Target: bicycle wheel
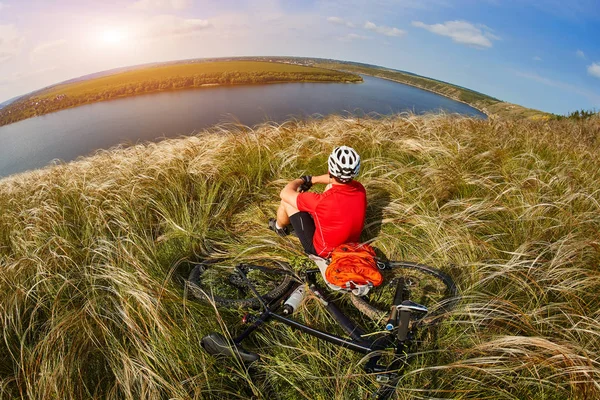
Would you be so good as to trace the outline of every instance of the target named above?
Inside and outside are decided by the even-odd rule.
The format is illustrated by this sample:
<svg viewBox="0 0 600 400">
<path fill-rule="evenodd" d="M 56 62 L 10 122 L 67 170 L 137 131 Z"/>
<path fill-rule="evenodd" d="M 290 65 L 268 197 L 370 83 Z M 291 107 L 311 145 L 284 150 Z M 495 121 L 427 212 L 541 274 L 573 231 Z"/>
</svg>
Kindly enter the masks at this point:
<svg viewBox="0 0 600 400">
<path fill-rule="evenodd" d="M 230 264 L 212 261 L 198 263 L 190 272 L 187 284 L 188 291 L 192 297 L 203 302 L 214 302 L 217 306 L 229 308 L 259 308 L 261 304 L 248 285 L 250 283 L 267 303 L 275 302 L 289 290 L 294 282 L 290 265 L 275 261 L 267 263 L 268 266 L 263 266 L 248 264 L 239 264 L 238 266 L 244 273 L 246 279 Z"/>
<path fill-rule="evenodd" d="M 455 306 L 458 301 L 458 290 L 452 278 L 442 271 L 426 265 L 410 262 L 401 261 L 397 262 L 387 262 L 381 272 L 384 277 L 384 283 L 370 291 L 368 296 L 363 297 L 351 296 L 352 302 L 357 309 L 375 321 L 382 321 L 389 315 L 399 279 L 404 279 L 405 289 L 412 300 L 427 307 L 429 311 L 426 317 L 420 320 L 419 324 L 427 324 L 438 320 Z"/>
</svg>

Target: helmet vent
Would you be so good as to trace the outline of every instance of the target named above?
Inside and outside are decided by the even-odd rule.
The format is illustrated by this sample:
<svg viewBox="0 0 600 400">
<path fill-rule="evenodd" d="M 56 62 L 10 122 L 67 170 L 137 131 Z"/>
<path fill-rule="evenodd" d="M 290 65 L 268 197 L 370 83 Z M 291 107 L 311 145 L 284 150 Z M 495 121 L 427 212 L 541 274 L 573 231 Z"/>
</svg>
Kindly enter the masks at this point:
<svg viewBox="0 0 600 400">
<path fill-rule="evenodd" d="M 347 146 L 341 146 L 334 149 L 329 157 L 328 164 L 330 173 L 334 176 L 343 181 L 348 181 L 358 175 L 360 168 L 360 157 L 355 150 Z"/>
</svg>

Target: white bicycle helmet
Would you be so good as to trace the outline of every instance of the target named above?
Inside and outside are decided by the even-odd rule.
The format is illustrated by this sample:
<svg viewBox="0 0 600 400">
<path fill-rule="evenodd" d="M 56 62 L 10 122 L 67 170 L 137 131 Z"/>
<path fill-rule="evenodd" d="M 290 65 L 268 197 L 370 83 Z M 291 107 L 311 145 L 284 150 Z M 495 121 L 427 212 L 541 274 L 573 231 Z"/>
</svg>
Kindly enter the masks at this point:
<svg viewBox="0 0 600 400">
<path fill-rule="evenodd" d="M 343 182 L 347 182 L 349 181 L 358 175 L 360 168 L 360 157 L 356 151 L 352 148 L 347 146 L 341 146 L 334 149 L 329 157 L 328 162 L 329 173 Z"/>
</svg>

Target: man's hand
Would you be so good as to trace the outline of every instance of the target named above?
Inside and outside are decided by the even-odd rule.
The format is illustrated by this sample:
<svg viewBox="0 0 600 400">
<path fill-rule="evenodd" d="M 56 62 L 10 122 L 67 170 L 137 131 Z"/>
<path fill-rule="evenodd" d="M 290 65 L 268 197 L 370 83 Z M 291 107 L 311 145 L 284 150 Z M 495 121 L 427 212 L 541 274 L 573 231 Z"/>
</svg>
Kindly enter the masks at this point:
<svg viewBox="0 0 600 400">
<path fill-rule="evenodd" d="M 299 186 L 299 191 L 301 192 L 305 192 L 309 190 L 312 186 L 312 176 L 308 175 L 304 175 L 306 176 L 301 176 L 300 179 L 302 179 L 303 183 Z"/>
<path fill-rule="evenodd" d="M 299 194 L 298 190 L 305 182 L 303 178 L 299 178 L 290 182 L 284 187 L 280 193 L 280 198 L 285 202 L 296 208 L 297 208 L 297 198 Z M 317 176 L 311 176 L 311 184 L 329 184 L 331 180 L 328 174 L 324 174 Z"/>
</svg>

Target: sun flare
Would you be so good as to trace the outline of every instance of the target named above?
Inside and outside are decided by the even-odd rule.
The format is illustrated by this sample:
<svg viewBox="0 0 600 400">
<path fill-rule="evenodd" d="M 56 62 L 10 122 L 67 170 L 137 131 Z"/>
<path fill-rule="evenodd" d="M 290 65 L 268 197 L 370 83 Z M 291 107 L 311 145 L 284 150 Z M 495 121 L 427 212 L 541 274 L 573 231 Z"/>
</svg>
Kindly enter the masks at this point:
<svg viewBox="0 0 600 400">
<path fill-rule="evenodd" d="M 105 45 L 118 45 L 122 44 L 126 41 L 127 37 L 126 33 L 120 29 L 116 29 L 112 28 L 113 29 L 107 29 L 100 33 L 100 42 Z"/>
</svg>

